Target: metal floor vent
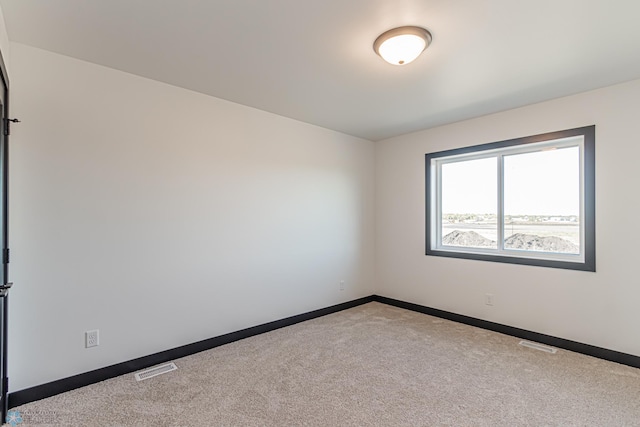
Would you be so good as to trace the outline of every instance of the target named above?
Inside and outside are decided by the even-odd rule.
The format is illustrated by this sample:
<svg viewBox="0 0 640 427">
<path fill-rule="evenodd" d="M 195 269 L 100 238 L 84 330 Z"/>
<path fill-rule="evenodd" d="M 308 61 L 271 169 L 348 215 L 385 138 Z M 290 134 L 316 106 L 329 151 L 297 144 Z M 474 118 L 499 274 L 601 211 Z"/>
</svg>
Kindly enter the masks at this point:
<svg viewBox="0 0 640 427">
<path fill-rule="evenodd" d="M 173 371 L 178 369 L 176 365 L 172 362 L 154 367 L 135 373 L 135 377 L 137 381 L 140 381 L 148 379 L 168 372 Z"/>
<path fill-rule="evenodd" d="M 557 349 L 552 347 L 537 343 L 533 342 L 525 341 L 521 341 L 520 340 L 519 345 L 538 350 L 553 354 L 557 353 Z"/>
</svg>

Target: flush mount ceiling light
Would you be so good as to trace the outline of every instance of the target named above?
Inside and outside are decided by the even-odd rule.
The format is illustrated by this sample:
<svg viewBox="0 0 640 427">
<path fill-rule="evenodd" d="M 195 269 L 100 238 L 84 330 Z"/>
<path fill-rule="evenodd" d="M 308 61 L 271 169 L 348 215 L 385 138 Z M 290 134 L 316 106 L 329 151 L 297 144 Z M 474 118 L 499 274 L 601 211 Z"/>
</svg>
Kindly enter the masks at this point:
<svg viewBox="0 0 640 427">
<path fill-rule="evenodd" d="M 423 28 L 414 26 L 405 26 L 386 31 L 375 40 L 373 47 L 375 52 L 385 60 L 391 64 L 398 65 L 405 65 L 413 61 L 428 47 L 432 40 L 432 36 L 430 32 Z"/>
</svg>

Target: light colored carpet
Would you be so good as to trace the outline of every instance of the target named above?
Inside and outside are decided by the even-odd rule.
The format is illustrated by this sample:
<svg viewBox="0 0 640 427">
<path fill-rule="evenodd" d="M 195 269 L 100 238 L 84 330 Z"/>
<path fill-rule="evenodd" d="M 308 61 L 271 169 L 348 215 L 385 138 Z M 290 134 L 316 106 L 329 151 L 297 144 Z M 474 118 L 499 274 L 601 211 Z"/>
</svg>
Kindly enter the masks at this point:
<svg viewBox="0 0 640 427">
<path fill-rule="evenodd" d="M 174 361 L 180 369 L 139 383 L 130 374 L 16 408 L 23 416 L 22 426 L 66 425 L 73 426 L 600 426 L 640 426 L 640 370 L 563 350 L 550 354 L 519 346 L 519 339 L 377 303 L 365 305 L 223 346 Z"/>
</svg>

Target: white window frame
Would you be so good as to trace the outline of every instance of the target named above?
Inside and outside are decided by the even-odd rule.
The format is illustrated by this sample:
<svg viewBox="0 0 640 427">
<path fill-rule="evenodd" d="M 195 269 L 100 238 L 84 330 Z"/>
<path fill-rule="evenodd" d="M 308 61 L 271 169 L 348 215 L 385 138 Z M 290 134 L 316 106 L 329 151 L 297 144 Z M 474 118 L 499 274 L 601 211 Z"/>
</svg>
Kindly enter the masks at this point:
<svg viewBox="0 0 640 427">
<path fill-rule="evenodd" d="M 430 255 L 492 261 L 591 271 L 595 270 L 595 126 L 579 128 L 445 151 L 426 155 L 427 206 L 426 237 L 426 254 Z M 578 146 L 580 154 L 580 211 L 579 215 L 580 233 L 580 250 L 579 254 L 556 253 L 510 249 L 504 248 L 504 157 L 509 155 L 531 153 L 555 148 L 559 149 Z M 442 244 L 442 189 L 441 174 L 443 165 L 458 162 L 495 157 L 497 180 L 497 248 L 472 248 L 456 246 L 449 246 Z"/>
</svg>

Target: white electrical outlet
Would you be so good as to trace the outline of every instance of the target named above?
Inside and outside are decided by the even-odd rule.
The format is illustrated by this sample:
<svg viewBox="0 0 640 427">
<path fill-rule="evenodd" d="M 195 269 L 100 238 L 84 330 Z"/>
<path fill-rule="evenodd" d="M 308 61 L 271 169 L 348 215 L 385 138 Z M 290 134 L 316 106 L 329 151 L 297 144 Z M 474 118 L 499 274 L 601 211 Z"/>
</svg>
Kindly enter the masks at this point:
<svg viewBox="0 0 640 427">
<path fill-rule="evenodd" d="M 93 330 L 89 331 L 85 331 L 85 347 L 87 348 L 94 347 L 99 345 L 99 330 Z"/>
<path fill-rule="evenodd" d="M 345 288 L 345 284 L 344 280 L 342 281 L 340 281 L 340 289 L 342 292 Z"/>
<path fill-rule="evenodd" d="M 493 306 L 494 305 L 494 301 L 493 294 L 485 294 L 485 304 L 489 306 Z"/>
</svg>

